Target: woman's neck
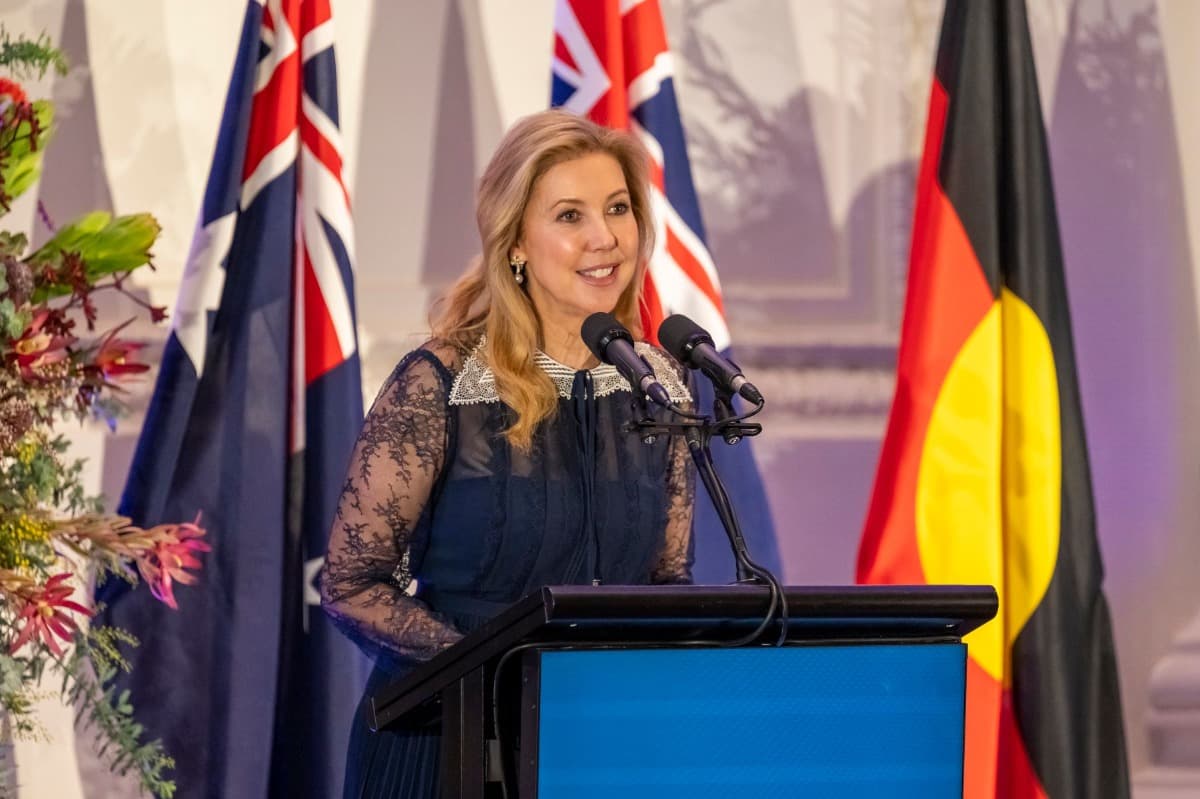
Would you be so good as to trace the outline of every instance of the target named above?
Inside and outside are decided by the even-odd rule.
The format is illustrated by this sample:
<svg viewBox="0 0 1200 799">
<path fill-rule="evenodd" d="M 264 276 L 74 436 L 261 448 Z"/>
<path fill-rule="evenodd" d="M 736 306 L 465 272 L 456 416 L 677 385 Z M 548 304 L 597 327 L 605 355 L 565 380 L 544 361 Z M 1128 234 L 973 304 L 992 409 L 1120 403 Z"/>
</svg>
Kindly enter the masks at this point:
<svg viewBox="0 0 1200 799">
<path fill-rule="evenodd" d="M 577 329 L 573 331 L 556 325 L 543 325 L 543 351 L 552 359 L 564 365 L 577 369 L 589 369 L 600 363 L 584 343 Z"/>
</svg>

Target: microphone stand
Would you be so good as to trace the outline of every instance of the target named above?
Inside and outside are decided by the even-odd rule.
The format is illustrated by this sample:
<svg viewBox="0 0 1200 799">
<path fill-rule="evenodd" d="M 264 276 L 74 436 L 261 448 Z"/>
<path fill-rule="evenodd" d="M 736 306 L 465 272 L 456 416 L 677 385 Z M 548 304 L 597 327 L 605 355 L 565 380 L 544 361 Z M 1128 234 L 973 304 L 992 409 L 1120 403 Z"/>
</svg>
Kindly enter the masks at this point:
<svg viewBox="0 0 1200 799">
<path fill-rule="evenodd" d="M 713 435 L 719 435 L 728 443 L 736 443 L 744 437 L 758 435 L 762 429 L 760 424 L 746 422 L 732 411 L 732 394 L 719 388 L 714 404 L 714 417 L 692 415 L 675 410 L 676 420 L 669 422 L 658 422 L 650 416 L 644 398 L 635 396 L 633 404 L 633 421 L 627 422 L 622 429 L 637 434 L 644 443 L 651 443 L 660 435 L 682 435 L 729 540 L 735 561 L 738 583 L 759 583 L 769 587 L 771 594 L 770 608 L 764 625 L 750 639 L 754 639 L 774 616 L 776 605 L 780 606 L 781 631 L 776 645 L 782 645 L 787 635 L 787 611 L 786 598 L 776 577 L 751 559 L 731 501 L 713 463 L 710 446 Z"/>
<path fill-rule="evenodd" d="M 731 502 L 713 463 L 710 446 L 713 435 L 720 435 L 728 442 L 737 443 L 742 437 L 758 435 L 762 429 L 761 424 L 744 422 L 732 414 L 731 395 L 718 393 L 713 407 L 717 418 L 705 416 L 680 415 L 672 422 L 660 422 L 651 417 L 644 397 L 638 397 L 636 390 L 633 402 L 633 421 L 627 422 L 622 429 L 634 433 L 646 444 L 653 443 L 659 435 L 682 435 L 687 443 L 690 454 L 729 540 L 736 565 L 738 583 L 759 581 L 762 577 L 756 573 L 765 571 L 750 559 L 744 538 Z"/>
<path fill-rule="evenodd" d="M 727 445 L 735 445 L 741 441 L 742 435 L 731 422 L 736 421 L 736 414 L 733 404 L 733 393 L 723 385 L 714 382 L 714 400 L 713 404 L 714 416 L 723 439 Z"/>
<path fill-rule="evenodd" d="M 694 463 L 728 537 L 735 560 L 738 584 L 756 581 L 743 535 L 731 502 L 715 468 L 711 454 L 710 444 L 714 426 L 705 425 L 698 427 L 686 427 L 683 433 Z"/>
<path fill-rule="evenodd" d="M 669 422 L 656 421 L 650 414 L 644 397 L 639 397 L 634 391 L 634 421 L 625 422 L 624 432 L 634 433 L 648 445 L 661 435 L 682 435 L 714 507 L 733 549 L 733 559 L 737 566 L 737 583 L 763 583 L 770 591 L 770 599 L 766 615 L 758 628 L 732 645 L 743 645 L 755 642 L 775 619 L 775 608 L 779 607 L 779 636 L 774 640 L 777 648 L 787 642 L 787 599 L 777 577 L 751 559 L 733 504 L 713 464 L 713 454 L 710 448 L 714 435 L 719 435 L 731 444 L 762 431 L 762 426 L 755 422 L 746 422 L 744 416 L 733 415 L 732 396 L 726 392 L 719 394 L 714 403 L 714 416 L 699 416 L 671 407 L 677 418 Z M 751 414 L 763 410 L 761 401 Z"/>
<path fill-rule="evenodd" d="M 654 443 L 659 435 L 665 433 L 670 434 L 671 431 L 662 429 L 649 412 L 646 395 L 640 394 L 635 388 L 633 392 L 633 399 L 631 403 L 632 418 L 637 421 L 627 422 L 622 428 L 623 432 L 635 432 L 643 443 L 649 445 Z"/>
</svg>

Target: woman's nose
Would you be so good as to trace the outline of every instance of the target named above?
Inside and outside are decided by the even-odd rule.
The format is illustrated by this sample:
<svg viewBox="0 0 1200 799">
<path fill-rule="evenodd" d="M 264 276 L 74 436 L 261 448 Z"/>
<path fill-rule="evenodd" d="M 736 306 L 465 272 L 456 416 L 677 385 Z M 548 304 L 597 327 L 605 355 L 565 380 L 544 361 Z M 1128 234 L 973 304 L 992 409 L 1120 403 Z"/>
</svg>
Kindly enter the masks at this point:
<svg viewBox="0 0 1200 799">
<path fill-rule="evenodd" d="M 607 218 L 603 218 L 602 220 L 592 225 L 589 234 L 589 244 L 591 249 L 596 250 L 606 250 L 611 249 L 617 246 L 618 240 L 616 234 L 608 222 Z"/>
</svg>

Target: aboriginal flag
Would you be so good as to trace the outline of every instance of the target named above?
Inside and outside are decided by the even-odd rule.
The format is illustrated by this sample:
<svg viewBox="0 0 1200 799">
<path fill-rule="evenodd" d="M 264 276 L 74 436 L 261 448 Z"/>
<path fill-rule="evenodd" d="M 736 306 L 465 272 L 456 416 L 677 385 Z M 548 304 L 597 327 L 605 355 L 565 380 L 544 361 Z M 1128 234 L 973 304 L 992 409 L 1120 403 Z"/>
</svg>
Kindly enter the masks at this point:
<svg viewBox="0 0 1200 799">
<path fill-rule="evenodd" d="M 964 797 L 1128 797 L 1129 787 L 1115 658 L 1097 535 L 1050 167 L 1023 0 L 947 0 L 918 181 L 906 304 L 899 352 L 897 387 L 858 560 L 857 580 L 870 583 L 974 583 L 995 585 L 1002 603 L 996 619 L 967 638 L 969 645 Z"/>
</svg>

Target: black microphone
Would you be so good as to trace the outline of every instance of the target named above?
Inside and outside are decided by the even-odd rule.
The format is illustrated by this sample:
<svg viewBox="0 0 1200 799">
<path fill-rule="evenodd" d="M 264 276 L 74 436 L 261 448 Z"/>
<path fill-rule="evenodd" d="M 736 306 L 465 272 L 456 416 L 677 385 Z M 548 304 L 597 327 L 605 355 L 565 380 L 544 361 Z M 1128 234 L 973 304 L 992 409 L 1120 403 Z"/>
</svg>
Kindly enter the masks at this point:
<svg viewBox="0 0 1200 799">
<path fill-rule="evenodd" d="M 762 393 L 742 375 L 740 368 L 719 353 L 710 335 L 689 318 L 681 314 L 675 314 L 663 321 L 658 332 L 659 340 L 665 349 L 682 364 L 701 371 L 719 387 L 740 395 L 751 403 L 758 404 L 763 402 Z"/>
<path fill-rule="evenodd" d="M 614 366 L 636 390 L 640 390 L 654 402 L 664 407 L 671 407 L 671 401 L 667 392 L 659 382 L 650 366 L 635 350 L 631 334 L 615 317 L 608 313 L 599 312 L 591 315 L 585 320 L 581 328 L 582 339 L 593 354 L 603 362 Z"/>
</svg>

